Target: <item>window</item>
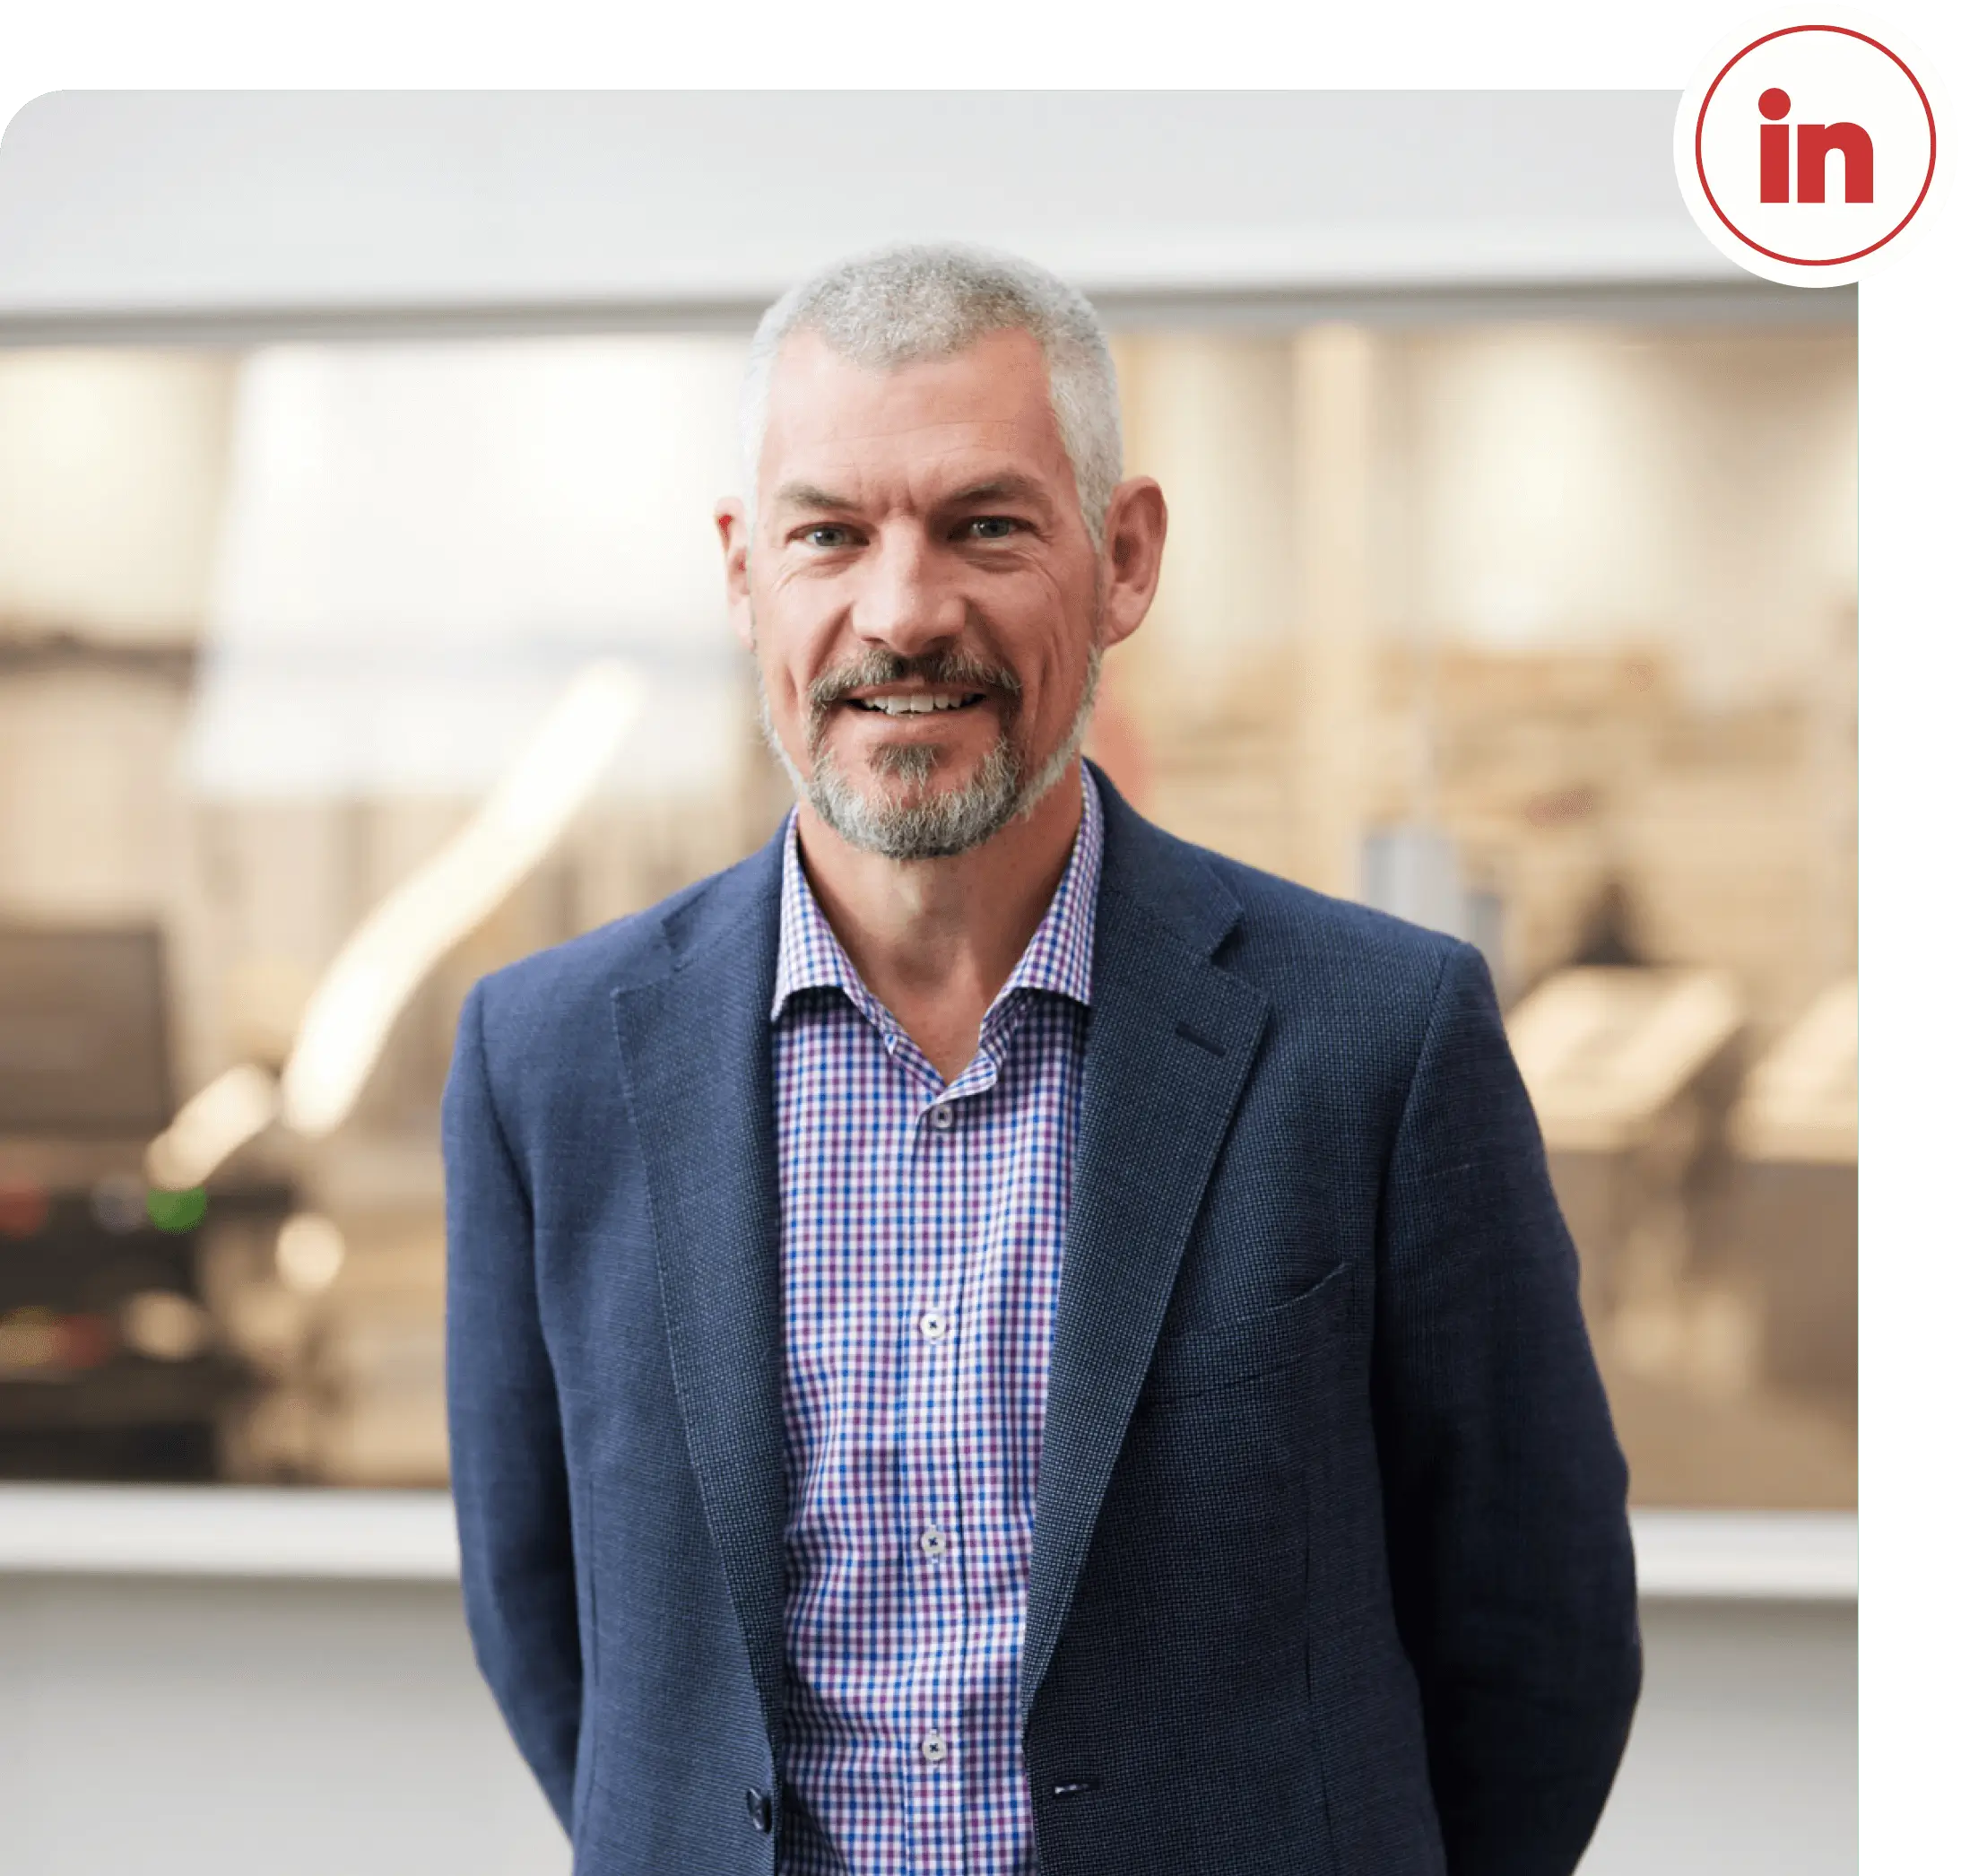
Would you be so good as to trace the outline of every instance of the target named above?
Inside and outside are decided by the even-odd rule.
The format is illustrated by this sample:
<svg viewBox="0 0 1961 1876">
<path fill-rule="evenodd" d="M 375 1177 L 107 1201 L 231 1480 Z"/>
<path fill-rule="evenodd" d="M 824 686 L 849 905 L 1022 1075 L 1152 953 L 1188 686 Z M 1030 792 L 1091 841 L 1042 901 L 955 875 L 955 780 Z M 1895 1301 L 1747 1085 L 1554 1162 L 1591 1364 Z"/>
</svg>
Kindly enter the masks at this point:
<svg viewBox="0 0 1961 1876">
<path fill-rule="evenodd" d="M 439 1095 L 461 994 L 482 970 L 647 904 L 764 839 L 788 797 L 753 728 L 752 681 L 724 621 L 710 502 L 738 486 L 733 425 L 742 341 L 698 335 L 261 347 L 240 352 L 23 351 L 0 357 L 0 1472 L 13 1476 L 441 1482 Z M 1583 1296 L 1643 1503 L 1850 1507 L 1855 1491 L 1854 343 L 1850 326 L 1492 323 L 1126 332 L 1116 340 L 1130 466 L 1166 483 L 1174 525 L 1163 589 L 1146 629 L 1107 662 L 1090 750 L 1148 814 L 1240 858 L 1460 934 L 1488 955 L 1579 1250 Z M 264 1121 L 249 1090 L 283 1069 L 343 948 L 474 826 L 474 910 L 417 928 L 371 1052 L 338 1061 L 314 1133 Z M 214 1085 L 204 1122 L 233 1143 L 186 1197 L 154 1178 L 157 1133 Z M 516 769 L 552 805 L 531 847 L 482 834 L 486 802 Z"/>
</svg>

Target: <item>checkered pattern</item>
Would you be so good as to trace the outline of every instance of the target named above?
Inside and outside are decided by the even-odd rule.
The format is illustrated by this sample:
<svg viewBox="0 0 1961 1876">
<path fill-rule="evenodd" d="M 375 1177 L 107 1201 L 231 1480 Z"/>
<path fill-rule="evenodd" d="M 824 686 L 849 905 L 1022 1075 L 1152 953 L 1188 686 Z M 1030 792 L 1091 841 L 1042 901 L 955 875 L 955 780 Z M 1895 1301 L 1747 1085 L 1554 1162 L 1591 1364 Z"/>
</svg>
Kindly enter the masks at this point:
<svg viewBox="0 0 1961 1876">
<path fill-rule="evenodd" d="M 785 842 L 773 1024 L 785 1311 L 785 1417 L 788 1475 L 786 1785 L 782 1871 L 802 1876 L 1025 1876 L 1034 1859 L 1016 1702 L 1051 1327 L 1068 1210 L 1089 1011 L 1094 914 L 1104 835 L 1098 797 L 1084 776 L 1082 826 L 1056 895 L 1016 968 L 985 1015 L 975 1059 L 948 1084 L 857 976 L 808 890 L 794 837 Z"/>
</svg>

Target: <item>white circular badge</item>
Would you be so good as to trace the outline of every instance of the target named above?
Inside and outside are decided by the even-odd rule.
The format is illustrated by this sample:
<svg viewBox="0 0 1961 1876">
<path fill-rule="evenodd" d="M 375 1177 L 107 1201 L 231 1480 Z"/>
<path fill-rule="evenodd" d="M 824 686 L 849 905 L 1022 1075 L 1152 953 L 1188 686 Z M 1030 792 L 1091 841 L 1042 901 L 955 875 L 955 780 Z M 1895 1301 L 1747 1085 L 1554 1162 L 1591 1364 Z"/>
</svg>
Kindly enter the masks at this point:
<svg viewBox="0 0 1961 1876">
<path fill-rule="evenodd" d="M 1713 52 L 1684 93 L 1675 126 L 1677 175 L 1690 213 L 1717 247 L 1753 274 L 1794 285 L 1832 286 L 1859 278 L 1870 262 L 1887 257 L 1928 210 L 1938 165 L 1935 109 L 1925 80 L 1896 47 L 1867 30 L 1843 24 L 1800 24 L 1762 29 Z"/>
</svg>

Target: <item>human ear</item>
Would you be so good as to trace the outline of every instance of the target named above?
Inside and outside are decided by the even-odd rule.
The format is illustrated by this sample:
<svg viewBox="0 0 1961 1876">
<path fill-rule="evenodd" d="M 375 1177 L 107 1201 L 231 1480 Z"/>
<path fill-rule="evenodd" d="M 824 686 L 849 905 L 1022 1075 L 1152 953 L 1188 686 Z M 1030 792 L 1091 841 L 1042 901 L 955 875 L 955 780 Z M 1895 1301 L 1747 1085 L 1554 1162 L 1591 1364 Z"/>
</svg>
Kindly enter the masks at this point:
<svg viewBox="0 0 1961 1876">
<path fill-rule="evenodd" d="M 1106 599 L 1099 644 L 1105 649 L 1128 637 L 1143 621 L 1158 586 L 1167 530 L 1167 508 L 1161 487 L 1153 478 L 1140 476 L 1124 480 L 1113 492 L 1106 519 L 1104 552 L 1106 574 Z"/>
<path fill-rule="evenodd" d="M 754 632 L 749 575 L 749 534 L 743 504 L 733 498 L 725 498 L 717 503 L 714 512 L 724 562 L 725 600 L 732 629 L 745 648 L 754 651 Z"/>
</svg>

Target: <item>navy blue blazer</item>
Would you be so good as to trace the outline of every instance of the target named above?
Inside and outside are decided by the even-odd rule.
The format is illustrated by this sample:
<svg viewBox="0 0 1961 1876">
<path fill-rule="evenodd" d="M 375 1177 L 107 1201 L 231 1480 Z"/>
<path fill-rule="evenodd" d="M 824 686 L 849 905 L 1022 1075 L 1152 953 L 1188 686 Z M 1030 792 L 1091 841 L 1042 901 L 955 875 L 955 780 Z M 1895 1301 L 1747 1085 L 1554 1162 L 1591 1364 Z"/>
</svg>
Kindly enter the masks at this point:
<svg viewBox="0 0 1961 1876">
<path fill-rule="evenodd" d="M 1049 1876 L 1567 1876 L 1589 1838 L 1620 1758 L 1641 1675 L 1624 1467 L 1576 1302 L 1576 1264 L 1482 960 L 1466 945 L 1231 863 L 1146 823 L 1098 776 L 1107 815 L 1077 1168 L 1055 1316 L 1019 1703 L 1040 1870 Z M 783 835 L 759 854 L 652 908 L 485 978 L 465 1003 L 444 1107 L 449 1238 L 447 1390 L 465 1608 L 478 1658 L 521 1749 L 574 1840 L 577 1876 L 760 1876 L 777 1858 L 785 1668 L 779 1272 L 769 1023 Z"/>
</svg>

